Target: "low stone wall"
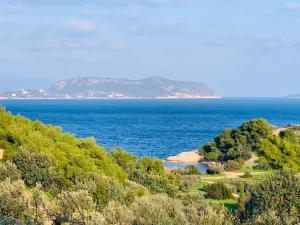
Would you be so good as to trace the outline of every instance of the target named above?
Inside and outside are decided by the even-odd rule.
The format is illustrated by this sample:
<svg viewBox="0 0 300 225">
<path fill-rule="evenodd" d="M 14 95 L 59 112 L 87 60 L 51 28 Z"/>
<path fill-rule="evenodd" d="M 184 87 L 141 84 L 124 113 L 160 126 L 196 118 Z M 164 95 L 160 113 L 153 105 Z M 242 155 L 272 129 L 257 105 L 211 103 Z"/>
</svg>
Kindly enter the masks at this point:
<svg viewBox="0 0 300 225">
<path fill-rule="evenodd" d="M 220 169 L 224 169 L 224 165 L 223 164 L 219 162 L 209 161 L 204 161 L 200 162 L 203 163 L 205 165 L 209 168 Z"/>
</svg>

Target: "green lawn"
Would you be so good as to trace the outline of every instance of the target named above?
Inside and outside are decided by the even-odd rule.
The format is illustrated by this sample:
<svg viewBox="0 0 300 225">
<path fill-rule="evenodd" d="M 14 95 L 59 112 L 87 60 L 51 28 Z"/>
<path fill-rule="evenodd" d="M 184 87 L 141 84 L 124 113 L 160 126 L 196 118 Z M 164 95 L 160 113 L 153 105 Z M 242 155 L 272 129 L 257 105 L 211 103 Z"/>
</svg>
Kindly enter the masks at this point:
<svg viewBox="0 0 300 225">
<path fill-rule="evenodd" d="M 238 205 L 238 204 L 237 200 L 233 199 L 218 200 L 212 199 L 205 199 L 205 202 L 212 203 L 216 203 L 221 204 L 225 205 L 223 206 L 230 210 L 232 210 L 237 209 Z"/>
<path fill-rule="evenodd" d="M 201 181 L 190 191 L 194 193 L 197 192 L 203 194 L 203 196 L 205 196 L 204 187 L 209 184 L 217 182 L 222 182 L 226 184 L 230 187 L 231 187 L 233 191 L 237 196 L 236 189 L 236 188 L 239 182 L 244 181 L 242 182 L 248 183 L 255 184 L 260 182 L 265 176 L 265 175 L 273 173 L 273 171 L 271 170 L 256 170 L 249 168 L 245 169 L 242 169 L 238 171 L 232 171 L 239 173 L 249 171 L 252 175 L 252 177 L 242 178 L 241 177 L 235 178 L 226 178 L 224 174 L 212 175 L 201 175 Z M 226 208 L 231 209 L 236 209 L 238 206 L 237 199 L 216 200 L 214 199 L 205 199 L 206 202 L 223 204 Z"/>
</svg>

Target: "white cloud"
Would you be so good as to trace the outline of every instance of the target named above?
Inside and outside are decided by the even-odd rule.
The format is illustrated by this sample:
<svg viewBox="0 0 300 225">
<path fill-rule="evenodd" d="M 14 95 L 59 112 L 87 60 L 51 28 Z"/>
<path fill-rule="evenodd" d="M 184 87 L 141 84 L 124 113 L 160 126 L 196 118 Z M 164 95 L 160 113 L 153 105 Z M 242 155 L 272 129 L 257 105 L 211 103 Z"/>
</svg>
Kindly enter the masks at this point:
<svg viewBox="0 0 300 225">
<path fill-rule="evenodd" d="M 96 42 L 80 41 L 68 40 L 52 39 L 48 39 L 48 40 L 41 42 L 36 46 L 35 47 L 35 48 L 45 50 L 87 50 L 104 49 L 121 50 L 125 50 L 129 48 L 128 44 L 124 42 L 100 42 L 102 41 Z"/>
<path fill-rule="evenodd" d="M 9 10 L 13 12 L 23 12 L 27 10 L 29 8 L 24 2 L 20 1 L 13 1 L 8 3 L 7 2 L 6 6 L 8 9 Z"/>
<path fill-rule="evenodd" d="M 300 10 L 300 3 L 291 2 L 286 4 L 286 8 L 289 10 Z"/>
<path fill-rule="evenodd" d="M 118 43 L 113 43 L 111 46 L 112 49 L 116 49 L 119 50 L 120 48 L 120 50 L 124 49 L 128 49 L 129 48 L 128 44 L 120 42 L 116 42 Z"/>
<path fill-rule="evenodd" d="M 190 38 L 198 36 L 198 33 L 196 29 L 188 23 L 179 21 L 172 19 L 165 19 L 161 20 L 157 20 L 153 21 L 154 20 L 143 21 L 137 24 L 128 27 L 128 32 L 129 32 L 136 35 L 157 36 L 161 36 L 178 35 L 182 37 L 190 37 Z"/>
<path fill-rule="evenodd" d="M 45 42 L 44 45 L 45 48 L 48 49 L 65 50 L 78 49 L 82 47 L 80 44 L 71 42 L 66 42 L 55 40 L 49 40 Z"/>
<path fill-rule="evenodd" d="M 78 20 L 74 20 L 69 23 L 71 24 L 69 24 L 72 29 L 77 31 L 84 32 L 94 32 L 96 30 L 95 26 L 92 22 L 88 21 Z"/>
</svg>

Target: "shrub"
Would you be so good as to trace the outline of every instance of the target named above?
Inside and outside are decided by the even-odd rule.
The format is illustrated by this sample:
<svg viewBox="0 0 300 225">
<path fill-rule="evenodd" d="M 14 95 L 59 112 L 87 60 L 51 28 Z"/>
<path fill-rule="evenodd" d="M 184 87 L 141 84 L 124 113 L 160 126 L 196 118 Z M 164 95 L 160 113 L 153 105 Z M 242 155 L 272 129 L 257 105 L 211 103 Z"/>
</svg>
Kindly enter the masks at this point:
<svg viewBox="0 0 300 225">
<path fill-rule="evenodd" d="M 226 212 L 226 210 L 223 205 L 219 204 L 208 204 L 202 203 L 197 205 L 185 207 L 184 210 L 188 224 L 193 225 L 233 225 L 232 221 L 232 217 L 231 219 Z"/>
<path fill-rule="evenodd" d="M 7 179 L 8 177 L 11 181 L 15 181 L 21 178 L 21 174 L 19 170 L 17 169 L 16 165 L 8 161 L 6 162 L 0 162 L 0 181 L 3 181 Z"/>
<path fill-rule="evenodd" d="M 124 183 L 125 187 L 125 190 L 126 194 L 125 198 L 126 200 L 126 204 L 131 204 L 136 198 L 144 196 L 150 193 L 149 192 L 144 186 L 143 186 L 139 184 L 129 180 L 128 180 Z"/>
<path fill-rule="evenodd" d="M 258 170 L 269 170 L 273 168 L 267 163 L 269 162 L 266 162 L 258 161 L 258 164 L 253 167 L 253 169 Z"/>
<path fill-rule="evenodd" d="M 147 225 L 186 225 L 187 223 L 185 216 L 183 212 L 183 207 L 182 203 L 178 200 L 173 199 L 165 195 L 155 195 L 151 196 L 146 196 L 135 200 L 135 201 L 131 207 L 134 213 L 136 219 L 134 224 Z"/>
<path fill-rule="evenodd" d="M 273 211 L 267 211 L 261 214 L 253 216 L 254 217 L 249 219 L 243 224 L 248 225 L 296 225 L 300 224 L 300 218 L 298 213 L 296 209 L 294 209 L 290 212 L 281 213 L 279 214 Z"/>
<path fill-rule="evenodd" d="M 232 191 L 223 183 L 220 182 L 216 183 L 210 184 L 204 187 L 204 191 L 206 192 L 208 197 L 214 199 L 228 199 L 233 198 Z"/>
<path fill-rule="evenodd" d="M 205 156 L 206 159 L 212 161 L 218 161 L 220 158 L 220 154 L 216 151 L 210 151 L 212 152 L 208 152 Z"/>
<path fill-rule="evenodd" d="M 178 191 L 180 187 L 181 181 L 181 176 L 179 176 L 175 174 L 169 174 L 165 173 L 161 175 L 150 174 L 139 170 L 136 170 L 130 177 L 131 180 L 143 185 L 149 189 L 151 193 L 155 194 L 160 193 L 166 193 L 171 196 L 175 196 L 175 195 Z"/>
<path fill-rule="evenodd" d="M 212 175 L 221 174 L 222 172 L 223 171 L 219 168 L 213 168 L 211 167 L 207 169 L 206 173 Z"/>
<path fill-rule="evenodd" d="M 256 119 L 251 121 L 243 123 L 239 128 L 235 129 L 228 129 L 224 130 L 222 134 L 218 135 L 213 141 L 206 144 L 202 147 L 206 159 L 210 160 L 215 161 L 219 160 L 225 162 L 229 160 L 240 161 L 246 160 L 250 158 L 250 153 L 256 149 L 256 146 L 260 139 L 265 138 L 273 134 L 270 126 L 265 119 Z"/>
<path fill-rule="evenodd" d="M 272 175 L 266 176 L 264 180 L 259 184 L 250 190 L 250 197 L 247 203 L 247 207 L 249 215 L 258 215 L 262 214 L 266 212 L 273 212 L 283 220 L 286 213 L 292 212 L 292 210 L 296 210 L 299 216 L 300 214 L 300 183 L 299 179 L 294 176 L 293 173 L 287 170 L 281 170 Z"/>
<path fill-rule="evenodd" d="M 184 206 L 189 207 L 193 207 L 203 203 L 204 201 L 204 195 L 199 192 L 185 192 L 187 193 L 181 192 L 176 196 L 178 200 L 180 200 Z"/>
<path fill-rule="evenodd" d="M 137 158 L 131 154 L 124 151 L 125 150 L 119 149 L 114 149 L 110 154 L 113 158 L 116 163 L 128 173 L 129 173 L 134 169 L 136 168 L 137 160 Z"/>
<path fill-rule="evenodd" d="M 285 129 L 287 130 L 284 130 L 279 133 L 279 137 L 281 137 L 281 138 L 293 143 L 297 143 L 298 142 L 298 138 L 296 132 L 294 130 L 290 129 Z"/>
<path fill-rule="evenodd" d="M 184 174 L 187 175 L 201 175 L 201 173 L 197 167 L 193 165 L 189 165 L 185 167 L 184 170 Z"/>
<path fill-rule="evenodd" d="M 97 224 L 104 220 L 101 214 L 96 211 L 96 207 L 91 197 L 86 190 L 79 190 L 77 191 L 63 191 L 54 199 L 53 199 L 48 207 L 48 212 L 54 219 L 52 220 L 56 220 L 59 218 L 64 218 L 66 224 L 71 222 L 75 224 Z"/>
<path fill-rule="evenodd" d="M 227 171 L 232 171 L 240 169 L 241 167 L 240 163 L 236 161 L 230 160 L 228 160 L 224 165 L 224 169 Z"/>
<path fill-rule="evenodd" d="M 183 168 L 179 168 L 172 170 L 172 173 L 176 174 L 185 175 L 200 175 L 202 174 L 196 166 L 192 165 L 189 165 Z"/>
<path fill-rule="evenodd" d="M 161 160 L 157 159 L 154 159 L 149 157 L 145 157 L 138 160 L 137 167 L 139 170 L 144 172 L 153 174 L 157 175 L 162 174 L 165 172 L 164 166 Z"/>
<path fill-rule="evenodd" d="M 242 177 L 243 178 L 250 178 L 254 176 L 248 171 L 246 171 Z"/>
<path fill-rule="evenodd" d="M 276 136 L 274 136 L 267 139 L 261 139 L 257 147 L 257 152 L 259 157 L 262 162 L 269 165 L 274 169 L 291 169 L 296 172 L 296 171 L 300 171 L 300 165 L 299 150 L 300 146 L 298 143 L 294 143 Z"/>
<path fill-rule="evenodd" d="M 104 210 L 103 213 L 104 221 L 104 225 L 132 225 L 134 220 L 134 216 L 133 213 L 128 207 L 117 202 L 111 201 L 108 205 Z"/>
<path fill-rule="evenodd" d="M 25 193 L 25 187 L 24 182 L 20 180 L 11 182 L 9 179 L 5 179 L 7 180 L 1 182 L 0 185 L 0 218 L 13 218 L 20 221 L 25 221 L 29 216 L 29 206 L 28 202 L 29 200 Z"/>
<path fill-rule="evenodd" d="M 199 182 L 201 179 L 199 175 L 185 175 L 184 174 L 182 183 L 180 187 L 181 191 L 186 191 L 190 190 L 196 186 Z"/>
<path fill-rule="evenodd" d="M 21 171 L 22 177 L 22 178 L 28 186 L 33 186 L 39 183 L 43 184 L 45 186 L 49 186 L 53 182 L 55 178 L 55 174 L 54 169 L 52 165 L 52 163 L 48 156 L 45 155 L 45 154 L 33 152 L 33 153 L 23 150 L 19 150 L 16 155 L 14 161 L 18 169 Z"/>
</svg>

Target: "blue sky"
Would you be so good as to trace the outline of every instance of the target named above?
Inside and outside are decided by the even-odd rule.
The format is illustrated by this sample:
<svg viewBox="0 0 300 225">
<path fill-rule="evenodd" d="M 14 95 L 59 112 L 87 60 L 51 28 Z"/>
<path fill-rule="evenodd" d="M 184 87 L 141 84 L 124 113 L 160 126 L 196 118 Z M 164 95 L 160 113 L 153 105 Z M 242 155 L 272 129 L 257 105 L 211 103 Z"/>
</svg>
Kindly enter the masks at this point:
<svg viewBox="0 0 300 225">
<path fill-rule="evenodd" d="M 24 88 L 45 88 L 55 81 L 67 78 L 87 76 L 100 76 L 136 79 L 152 76 L 161 76 L 172 79 L 204 82 L 211 86 L 222 96 L 281 96 L 300 92 L 300 1 L 268 0 L 89 0 L 0 0 L 0 90 Z"/>
</svg>

